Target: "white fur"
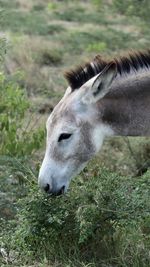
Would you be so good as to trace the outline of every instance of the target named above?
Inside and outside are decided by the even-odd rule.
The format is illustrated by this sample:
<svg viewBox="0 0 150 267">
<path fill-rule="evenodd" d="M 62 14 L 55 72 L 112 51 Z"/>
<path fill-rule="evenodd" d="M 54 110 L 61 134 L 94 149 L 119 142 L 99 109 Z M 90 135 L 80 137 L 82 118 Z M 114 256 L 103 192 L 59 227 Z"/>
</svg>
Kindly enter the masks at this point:
<svg viewBox="0 0 150 267">
<path fill-rule="evenodd" d="M 64 185 L 65 187 L 65 192 L 67 191 L 71 178 L 75 176 L 85 167 L 86 163 L 81 164 L 79 168 L 72 172 L 72 167 L 69 161 L 67 164 L 65 164 L 59 163 L 55 161 L 46 154 L 43 161 L 42 165 L 40 169 L 38 181 L 40 187 L 43 189 L 47 186 L 47 183 L 50 187 L 50 190 L 54 193 L 59 191 Z"/>
<path fill-rule="evenodd" d="M 87 163 L 81 165 L 77 170 L 73 170 L 73 165 L 71 164 L 72 160 L 71 160 L 64 164 L 63 162 L 58 162 L 55 160 L 50 156 L 51 146 L 49 145 L 48 144 L 46 152 L 39 174 L 39 183 L 40 187 L 45 188 L 48 183 L 53 192 L 55 192 L 59 190 L 62 186 L 65 186 L 65 191 L 66 191 L 69 185 L 71 178 L 76 175 L 83 169 L 86 164 Z M 110 136 L 114 134 L 113 130 L 110 127 L 103 124 L 100 124 L 93 128 L 91 138 L 95 148 L 95 153 L 97 153 L 100 149 L 106 136 Z M 67 155 L 71 154 L 74 150 L 74 142 L 75 140 L 78 136 L 78 134 L 74 132 L 74 136 L 72 141 L 67 142 L 67 140 L 64 141 L 64 145 L 62 142 L 60 149 L 64 149 L 64 154 Z"/>
<path fill-rule="evenodd" d="M 105 137 L 110 136 L 112 136 L 114 133 L 110 126 L 104 125 L 105 124 L 100 124 L 95 127 L 94 128 L 92 132 L 92 141 L 95 147 L 97 153 L 99 151 L 103 143 Z"/>
<path fill-rule="evenodd" d="M 41 188 L 45 188 L 48 183 L 53 192 L 57 192 L 58 191 L 64 186 L 65 186 L 65 190 L 67 190 L 69 183 L 67 172 L 68 172 L 68 166 L 62 164 L 55 161 L 50 157 L 46 154 L 41 167 L 40 169 L 38 182 Z"/>
</svg>

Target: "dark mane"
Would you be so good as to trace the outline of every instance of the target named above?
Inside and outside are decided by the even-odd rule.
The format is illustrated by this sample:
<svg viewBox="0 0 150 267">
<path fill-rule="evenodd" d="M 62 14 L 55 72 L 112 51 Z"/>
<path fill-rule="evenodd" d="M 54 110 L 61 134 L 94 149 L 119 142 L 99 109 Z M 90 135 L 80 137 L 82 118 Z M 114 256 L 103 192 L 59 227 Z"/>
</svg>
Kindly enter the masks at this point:
<svg viewBox="0 0 150 267">
<path fill-rule="evenodd" d="M 72 89 L 73 90 L 80 88 L 83 84 L 96 75 L 102 71 L 105 66 L 106 66 L 108 62 L 103 60 L 100 55 L 97 55 L 92 62 L 89 62 L 83 65 L 79 66 L 76 67 L 76 68 L 66 72 L 64 75 Z"/>
<path fill-rule="evenodd" d="M 103 60 L 101 56 L 97 55 L 92 62 L 89 62 L 81 66 L 76 67 L 74 70 L 71 70 L 65 73 L 65 75 L 64 75 L 72 89 L 72 91 L 79 88 L 86 82 L 93 77 L 102 71 L 103 69 L 110 61 Z M 111 59 L 111 63 L 113 61 L 116 63 L 117 67 L 117 72 L 121 75 L 124 73 L 130 73 L 131 70 L 137 71 L 141 68 L 150 68 L 150 50 L 145 51 L 147 52 L 137 52 L 129 53 L 128 56 L 124 56 L 117 58 L 115 58 Z"/>
<path fill-rule="evenodd" d="M 120 75 L 124 73 L 130 73 L 131 70 L 137 71 L 141 68 L 150 68 L 150 50 L 148 50 L 144 52 L 137 52 L 129 53 L 127 57 L 124 56 L 119 58 L 120 59 L 114 58 L 114 60 L 117 64 L 117 68 L 118 72 Z"/>
</svg>

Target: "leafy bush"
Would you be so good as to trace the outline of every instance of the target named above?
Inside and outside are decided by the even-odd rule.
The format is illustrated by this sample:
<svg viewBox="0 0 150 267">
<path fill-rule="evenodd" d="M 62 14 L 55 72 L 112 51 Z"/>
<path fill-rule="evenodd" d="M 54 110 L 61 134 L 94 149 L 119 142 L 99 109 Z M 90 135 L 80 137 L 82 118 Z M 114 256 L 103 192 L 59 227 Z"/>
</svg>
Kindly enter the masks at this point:
<svg viewBox="0 0 150 267">
<path fill-rule="evenodd" d="M 24 126 L 24 118 L 27 111 L 29 107 L 29 103 L 25 94 L 24 91 L 19 88 L 18 84 L 13 81 L 8 79 L 1 73 L 0 76 L 0 89 L 1 93 L 0 104 L 0 129 L 1 133 L 0 136 L 0 146 L 1 154 L 17 155 L 18 156 L 22 155 L 31 154 L 33 150 L 39 148 L 44 137 L 44 131 L 39 129 L 30 133 Z"/>
<path fill-rule="evenodd" d="M 100 23 L 99 24 L 107 23 L 106 19 L 105 18 L 101 12 L 100 14 L 100 9 L 97 13 L 96 11 L 91 9 L 89 13 L 88 7 L 87 9 L 83 8 L 83 6 L 75 5 L 77 6 L 70 6 L 66 9 L 65 7 L 62 13 L 62 10 L 55 10 L 54 14 L 53 14 L 55 19 L 58 19 L 63 21 L 78 22 L 80 21 L 80 24 L 84 23 L 88 23 L 91 22 L 96 24 Z"/>
<path fill-rule="evenodd" d="M 23 257 L 27 255 L 26 260 L 38 259 L 42 261 L 45 256 L 48 260 L 59 259 L 63 260 L 74 258 L 78 255 L 78 259 L 87 262 L 95 262 L 95 266 L 99 266 L 104 261 L 108 264 L 115 264 L 115 266 L 134 266 L 147 267 L 148 259 L 148 235 L 150 234 L 149 221 L 149 204 L 150 188 L 148 179 L 150 172 L 135 180 L 130 178 L 117 176 L 116 174 L 111 174 L 105 169 L 101 170 L 94 168 L 95 175 L 88 180 L 85 173 L 77 179 L 69 193 L 66 196 L 52 197 L 40 193 L 36 186 L 30 184 L 29 193 L 27 197 L 21 201 L 22 209 L 18 218 L 18 225 L 10 243 L 12 248 L 18 251 Z"/>
<path fill-rule="evenodd" d="M 107 46 L 105 42 L 98 42 L 88 45 L 87 50 L 87 51 L 92 52 L 94 51 L 95 52 L 99 53 L 106 50 L 107 48 Z"/>
<path fill-rule="evenodd" d="M 43 65 L 57 65 L 62 63 L 62 61 L 63 55 L 61 50 L 53 49 L 48 49 L 44 48 L 39 50 L 37 55 L 35 56 L 35 60 L 38 64 Z"/>
<path fill-rule="evenodd" d="M 18 3 L 17 2 L 16 0 L 11 1 L 7 0 L 0 0 L 0 7 L 3 8 L 16 8 Z"/>
<path fill-rule="evenodd" d="M 63 25 L 55 24 L 49 24 L 48 27 L 48 34 L 52 34 L 64 32 L 66 31 L 66 29 Z"/>
<path fill-rule="evenodd" d="M 6 41 L 6 39 L 4 38 L 0 38 L 0 61 L 1 63 L 4 59 L 4 58 L 6 51 L 7 46 Z"/>
<path fill-rule="evenodd" d="M 136 38 L 136 37 L 128 33 L 125 33 L 121 31 L 115 30 L 117 29 L 112 29 L 108 27 L 107 31 L 102 29 L 97 29 L 90 31 L 86 31 L 74 30 L 72 31 L 67 35 L 65 37 L 65 40 L 63 40 L 66 44 L 65 48 L 72 53 L 80 54 L 80 53 L 85 51 L 85 50 L 89 52 L 96 51 L 97 53 L 101 53 L 101 51 L 108 51 L 108 53 L 111 49 L 113 51 L 117 51 L 124 48 L 125 50 L 128 46 L 128 43 L 132 44 L 131 45 L 135 42 Z M 62 38 L 63 39 L 64 37 L 62 36 L 58 39 Z"/>
<path fill-rule="evenodd" d="M 20 11 L 9 9 L 3 11 L 4 15 L 3 18 L 1 22 L 1 28 L 4 30 L 13 31 L 11 32 L 19 33 L 23 33 L 31 35 L 39 35 L 44 36 L 48 34 L 49 32 L 49 26 L 47 23 L 45 15 L 38 12 L 34 11 L 27 13 L 23 11 Z"/>
</svg>

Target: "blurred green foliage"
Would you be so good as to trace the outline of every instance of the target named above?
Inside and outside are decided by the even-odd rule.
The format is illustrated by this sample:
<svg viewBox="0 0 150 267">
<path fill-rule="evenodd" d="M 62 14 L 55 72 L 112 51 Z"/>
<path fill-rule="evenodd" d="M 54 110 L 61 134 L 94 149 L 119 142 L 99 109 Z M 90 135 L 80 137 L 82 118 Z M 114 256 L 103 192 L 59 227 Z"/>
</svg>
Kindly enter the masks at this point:
<svg viewBox="0 0 150 267">
<path fill-rule="evenodd" d="M 52 66 L 50 65 L 54 66 L 53 65 L 55 66 L 59 64 L 59 65 L 62 64 L 63 56 L 63 54 L 61 50 L 55 49 L 51 49 L 41 48 L 35 56 L 35 62 L 39 64 L 40 65 L 45 65 Z"/>
<path fill-rule="evenodd" d="M 47 24 L 45 16 L 42 14 L 40 14 L 35 11 L 29 13 L 23 12 L 22 11 L 18 12 L 15 10 L 8 9 L 4 9 L 3 12 L 3 19 L 1 22 L 1 27 L 6 30 L 14 32 L 29 34 L 29 35 L 34 33 L 36 35 L 47 35 L 48 33 L 48 24 Z M 21 28 L 20 26 L 21 23 Z"/>
<path fill-rule="evenodd" d="M 122 14 L 131 16 L 132 15 L 140 17 L 145 21 L 150 22 L 150 15 L 149 17 L 150 11 L 150 1 L 148 0 L 128 0 L 124 1 L 118 0 L 114 0 L 113 3 L 115 8 Z"/>
<path fill-rule="evenodd" d="M 97 43 L 90 44 L 88 45 L 87 50 L 87 51 L 91 52 L 92 51 L 100 53 L 101 52 L 105 51 L 107 48 L 107 46 L 105 42 L 95 42 Z"/>
<path fill-rule="evenodd" d="M 6 39 L 4 38 L 0 38 L 0 63 L 2 63 L 4 59 L 6 52 L 6 46 L 7 48 Z"/>
<path fill-rule="evenodd" d="M 114 9 L 121 14 L 129 16 L 134 16 L 142 18 L 144 21 L 149 22 L 150 20 L 149 13 L 150 15 L 150 1 L 148 0 L 128 0 L 124 1 L 120 0 L 111 0 L 113 1 L 105 0 L 107 1 L 101 0 L 92 0 L 93 4 L 95 5 L 97 9 L 101 11 L 102 10 L 105 8 L 109 8 L 107 7 Z"/>
<path fill-rule="evenodd" d="M 29 106 L 29 102 L 25 93 L 13 80 L 9 79 L 3 74 L 1 72 L 0 77 L 0 93 L 1 91 L 0 104 L 0 148 L 1 154 L 15 155 L 20 156 L 31 154 L 33 151 L 41 146 L 41 143 L 44 138 L 44 130 L 40 130 L 40 129 L 29 132 L 27 128 L 23 125 L 25 115 Z"/>
</svg>

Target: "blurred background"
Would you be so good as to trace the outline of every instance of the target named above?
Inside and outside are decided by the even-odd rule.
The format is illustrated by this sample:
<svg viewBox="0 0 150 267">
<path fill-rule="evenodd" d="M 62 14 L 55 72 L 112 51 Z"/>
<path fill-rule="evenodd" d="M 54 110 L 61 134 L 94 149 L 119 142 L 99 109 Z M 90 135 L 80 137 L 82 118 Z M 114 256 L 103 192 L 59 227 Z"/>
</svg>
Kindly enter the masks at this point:
<svg viewBox="0 0 150 267">
<path fill-rule="evenodd" d="M 88 258 L 91 235 L 87 226 L 87 243 L 81 245 L 74 245 L 74 253 L 78 254 L 82 247 L 82 252 L 85 257 L 76 256 L 76 260 L 67 260 L 68 255 L 56 260 L 53 254 L 57 254 L 55 248 L 50 260 L 46 254 L 44 263 L 43 256 L 33 249 L 34 255 L 29 257 L 31 244 L 39 244 L 35 237 L 27 239 L 26 245 L 24 244 L 23 225 L 20 223 L 16 231 L 21 231 L 19 236 L 15 234 L 14 240 L 18 240 L 23 236 L 17 245 L 19 252 L 16 250 L 16 243 L 12 245 L 6 234 L 16 228 L 18 217 L 27 221 L 26 229 L 34 225 L 33 221 L 29 223 L 28 217 L 23 207 L 18 203 L 18 199 L 28 202 L 31 197 L 28 193 L 32 187 L 35 197 L 34 210 L 31 202 L 32 216 L 40 223 L 36 217 L 39 211 L 36 199 L 41 199 L 41 203 L 45 202 L 37 189 L 37 177 L 39 168 L 45 152 L 45 122 L 53 108 L 63 95 L 68 85 L 62 74 L 68 69 L 92 59 L 98 54 L 102 55 L 105 59 L 123 54 L 128 51 L 149 49 L 150 39 L 150 0 L 95 0 L 91 1 L 85 0 L 81 1 L 75 0 L 0 0 L 0 129 L 0 225 L 2 230 L 0 234 L 1 248 L 0 260 L 1 266 L 28 266 L 29 258 L 33 266 L 77 266 L 120 266 L 149 267 L 148 250 L 147 239 L 141 229 L 141 224 L 138 230 L 141 236 L 131 231 L 127 241 L 123 233 L 122 238 L 122 250 L 116 255 L 114 251 L 110 257 L 108 251 L 113 251 L 113 246 L 120 244 L 117 238 L 114 245 L 110 245 L 112 237 L 102 234 L 102 245 L 107 260 L 102 258 L 98 260 L 94 253 Z M 142 227 L 146 232 L 147 237 L 149 232 L 148 228 L 147 209 L 149 185 L 147 181 L 150 174 L 148 170 L 150 166 L 150 145 L 149 138 L 137 138 L 115 138 L 107 139 L 100 154 L 93 160 L 72 185 L 73 195 L 69 198 L 72 205 L 61 202 L 52 203 L 57 208 L 65 205 L 67 211 L 76 213 L 80 206 L 75 207 L 74 199 L 79 193 L 77 189 L 80 185 L 82 196 L 82 186 L 92 177 L 96 179 L 103 174 L 103 169 L 107 170 L 105 176 L 106 180 L 113 174 L 112 179 L 116 177 L 126 177 L 128 186 L 127 195 L 121 196 L 126 199 L 125 205 L 126 210 L 130 201 L 136 203 L 142 203 L 138 211 L 137 218 L 141 213 Z M 143 186 L 143 191 L 138 191 L 134 199 L 128 200 L 128 193 L 134 189 L 133 179 Z M 109 185 L 114 183 L 111 179 L 108 183 L 108 188 L 104 184 L 104 190 L 109 195 L 115 190 L 109 191 Z M 121 187 L 122 178 L 118 178 L 119 189 L 122 194 Z M 68 227 L 73 227 L 72 222 L 64 220 Z M 95 194 L 94 179 L 92 189 L 86 189 Z M 44 231 L 49 227 L 50 234 L 54 230 L 51 223 Z M 124 248 L 128 247 L 127 254 L 123 255 Z M 136 248 L 130 255 L 130 246 Z M 80 228 L 83 224 L 83 218 L 80 217 Z M 90 225 L 97 229 L 94 220 Z M 128 213 L 126 225 L 131 219 Z M 46 243 L 42 243 L 41 247 L 49 247 Z M 106 214 L 113 221 L 114 216 Z M 23 249 L 26 256 L 20 256 Z M 114 209 L 120 213 L 118 205 Z M 110 200 L 110 208 L 113 209 L 113 204 Z M 32 231 L 25 234 L 30 237 Z M 133 203 L 131 210 L 136 210 Z M 95 230 L 91 230 L 94 237 Z M 92 245 L 96 249 L 96 242 Z M 81 238 L 84 232 L 80 231 Z M 109 228 L 113 226 L 110 221 Z M 87 215 L 86 220 L 92 215 Z M 40 235 L 37 229 L 36 235 Z M 45 242 L 48 242 L 44 234 Z M 131 222 L 136 224 L 135 219 Z M 62 235 L 60 229 L 58 234 Z M 114 261 L 114 257 L 119 260 Z M 69 246 L 73 243 L 68 242 Z M 104 205 L 103 201 L 100 205 Z M 139 254 L 139 258 L 135 256 Z"/>
</svg>

